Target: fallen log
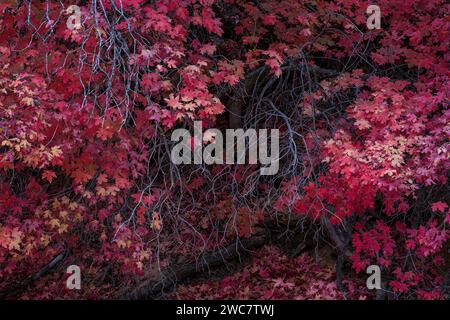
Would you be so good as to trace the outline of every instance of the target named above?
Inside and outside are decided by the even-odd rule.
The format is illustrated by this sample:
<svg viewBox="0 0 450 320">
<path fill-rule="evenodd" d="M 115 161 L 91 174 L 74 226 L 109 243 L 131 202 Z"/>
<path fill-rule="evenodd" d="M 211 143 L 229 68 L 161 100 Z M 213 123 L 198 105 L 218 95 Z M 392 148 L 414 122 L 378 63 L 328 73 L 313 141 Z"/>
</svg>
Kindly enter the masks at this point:
<svg viewBox="0 0 450 320">
<path fill-rule="evenodd" d="M 16 285 L 12 287 L 6 289 L 0 292 L 0 300 L 7 299 L 18 295 L 25 291 L 25 290 L 37 280 L 46 274 L 53 269 L 59 264 L 63 261 L 67 254 L 66 249 L 57 255 L 46 265 L 42 268 L 35 274 L 23 282 Z"/>
<path fill-rule="evenodd" d="M 154 299 L 160 297 L 162 292 L 171 290 L 175 285 L 203 272 L 207 271 L 211 268 L 215 268 L 242 256 L 248 256 L 249 250 L 256 249 L 271 242 L 275 230 L 282 228 L 283 223 L 272 221 L 266 221 L 265 224 L 266 229 L 263 229 L 253 236 L 247 239 L 239 239 L 225 247 L 217 250 L 204 253 L 196 262 L 186 263 L 173 267 L 168 267 L 162 271 L 156 270 L 150 271 L 138 285 L 131 289 L 125 289 L 118 293 L 113 299 L 124 300 L 137 300 Z M 344 242 L 338 236 L 328 221 L 324 220 L 322 223 L 333 243 L 341 262 L 337 271 L 340 272 L 344 261 L 348 259 L 351 254 Z M 313 246 L 307 241 L 301 241 L 294 249 L 290 256 L 294 257 L 307 250 Z M 290 222 L 295 225 L 298 218 Z M 340 283 L 339 274 L 338 276 L 338 283 Z"/>
<path fill-rule="evenodd" d="M 123 291 L 117 295 L 114 299 L 127 300 L 131 300 L 154 299 L 164 291 L 172 288 L 176 283 L 194 275 L 205 271 L 210 268 L 220 266 L 225 262 L 233 260 L 241 256 L 248 255 L 249 250 L 259 248 L 268 242 L 269 236 L 268 232 L 264 232 L 247 239 L 241 239 L 219 250 L 205 253 L 202 257 L 200 261 L 169 268 L 160 272 L 155 272 L 142 282 L 136 287 L 129 291 Z"/>
</svg>

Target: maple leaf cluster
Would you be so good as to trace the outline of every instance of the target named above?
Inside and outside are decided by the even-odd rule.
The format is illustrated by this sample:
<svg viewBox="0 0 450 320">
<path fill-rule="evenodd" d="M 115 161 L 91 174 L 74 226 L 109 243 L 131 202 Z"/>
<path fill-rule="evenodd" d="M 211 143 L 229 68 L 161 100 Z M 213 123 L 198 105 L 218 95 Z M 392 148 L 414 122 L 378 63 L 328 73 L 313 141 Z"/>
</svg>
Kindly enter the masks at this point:
<svg viewBox="0 0 450 320">
<path fill-rule="evenodd" d="M 377 1 L 382 11 L 382 29 L 366 30 L 368 1 L 232 0 L 11 1 L 7 0 L 0 3 L 0 296 L 42 299 L 67 297 L 96 299 L 114 296 L 119 289 L 135 287 L 137 279 L 143 279 L 181 262 L 195 261 L 206 252 L 217 250 L 232 242 L 263 232 L 266 221 L 298 221 L 296 232 L 307 221 L 322 235 L 325 224 L 330 233 L 325 240 L 337 239 L 338 255 L 346 257 L 348 279 L 342 284 L 332 282 L 337 272 L 317 264 L 306 254 L 292 260 L 270 246 L 256 254 L 254 264 L 220 282 L 180 289 L 177 297 L 276 299 L 333 299 L 370 297 L 355 279 L 370 264 L 380 265 L 386 278 L 382 286 L 396 298 L 442 299 L 448 295 L 448 247 L 450 219 L 448 189 L 450 114 L 448 107 L 449 88 L 448 17 L 449 4 L 444 1 Z M 201 121 L 204 128 L 229 128 L 227 117 L 234 117 L 246 128 L 279 128 L 281 137 L 280 174 L 274 177 L 260 177 L 257 165 L 218 165 L 176 166 L 170 162 L 170 133 L 177 128 L 192 129 L 194 121 Z M 73 291 L 65 288 L 65 266 L 76 263 L 83 271 L 83 291 Z M 82 27 L 69 28 L 67 22 L 71 14 L 64 9 L 74 4 L 80 8 Z M 200 144 L 213 143 L 213 137 L 204 137 Z M 63 257 L 62 263 L 52 264 L 56 257 Z"/>
</svg>

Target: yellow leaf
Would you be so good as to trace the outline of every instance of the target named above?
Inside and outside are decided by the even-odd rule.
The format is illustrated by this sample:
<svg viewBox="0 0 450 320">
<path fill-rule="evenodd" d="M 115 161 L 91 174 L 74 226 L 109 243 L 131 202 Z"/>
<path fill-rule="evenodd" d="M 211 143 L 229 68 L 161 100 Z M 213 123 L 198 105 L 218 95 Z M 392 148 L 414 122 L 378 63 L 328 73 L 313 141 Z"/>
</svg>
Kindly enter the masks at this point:
<svg viewBox="0 0 450 320">
<path fill-rule="evenodd" d="M 151 223 L 151 227 L 156 230 L 158 231 L 160 230 L 162 226 L 162 222 L 159 217 L 159 214 L 156 212 L 153 213 L 153 218 Z"/>
<path fill-rule="evenodd" d="M 33 98 L 29 97 L 25 97 L 21 99 L 23 100 L 22 101 L 25 105 L 30 106 L 34 106 L 34 102 Z"/>
<path fill-rule="evenodd" d="M 49 223 L 52 228 L 55 228 L 60 226 L 60 224 L 59 220 L 54 218 L 55 219 L 50 220 L 50 222 Z"/>
<path fill-rule="evenodd" d="M 2 146 L 6 146 L 11 147 L 13 146 L 11 142 L 8 140 L 3 140 L 1 144 Z"/>
<path fill-rule="evenodd" d="M 74 210 L 78 208 L 78 204 L 75 202 L 71 202 L 69 205 L 69 209 L 72 210 Z"/>
<path fill-rule="evenodd" d="M 119 190 L 116 186 L 110 186 L 108 187 L 107 188 L 107 194 L 110 195 L 115 196 Z"/>
<path fill-rule="evenodd" d="M 61 234 L 65 232 L 67 232 L 68 228 L 68 225 L 66 224 L 61 224 L 59 228 L 58 229 L 58 233 Z"/>
<path fill-rule="evenodd" d="M 20 247 L 22 232 L 20 231 L 16 228 L 13 229 L 11 233 L 9 246 L 9 250 L 14 250 L 12 249 L 19 250 L 20 250 Z"/>
<path fill-rule="evenodd" d="M 20 250 L 20 246 L 21 240 L 20 238 L 14 238 L 14 239 L 10 241 L 9 246 L 9 250 L 14 250 L 12 249 L 19 250 Z"/>
<path fill-rule="evenodd" d="M 140 253 L 140 258 L 139 260 L 141 261 L 148 260 L 150 256 L 148 251 L 146 251 L 142 250 Z"/>
<path fill-rule="evenodd" d="M 120 239 L 116 241 L 118 246 L 118 247 L 122 249 L 122 248 L 126 248 L 127 246 L 126 242 L 124 240 Z"/>
<path fill-rule="evenodd" d="M 63 220 L 67 220 L 68 214 L 68 212 L 64 210 L 62 212 L 61 210 L 59 214 L 60 216 Z"/>
<path fill-rule="evenodd" d="M 43 235 L 45 236 L 42 236 L 40 240 L 41 240 L 45 247 L 46 246 L 50 243 L 50 237 L 47 235 Z"/>
<path fill-rule="evenodd" d="M 78 212 L 75 214 L 74 220 L 77 221 L 82 221 L 83 219 L 82 215 Z"/>
<path fill-rule="evenodd" d="M 101 187 L 96 187 L 97 194 L 101 196 L 106 196 L 107 194 L 107 192 L 105 188 Z"/>
<path fill-rule="evenodd" d="M 51 148 L 51 151 L 50 151 L 53 157 L 57 157 L 61 155 L 62 153 L 62 151 L 59 146 L 55 146 Z"/>
</svg>

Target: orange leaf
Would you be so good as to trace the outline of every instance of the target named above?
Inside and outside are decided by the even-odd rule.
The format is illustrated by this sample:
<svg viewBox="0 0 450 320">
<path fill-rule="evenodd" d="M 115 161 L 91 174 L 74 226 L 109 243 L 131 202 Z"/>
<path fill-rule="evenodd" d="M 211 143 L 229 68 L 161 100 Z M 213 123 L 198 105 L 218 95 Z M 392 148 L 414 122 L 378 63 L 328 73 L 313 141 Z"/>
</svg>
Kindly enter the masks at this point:
<svg viewBox="0 0 450 320">
<path fill-rule="evenodd" d="M 44 179 L 48 181 L 49 183 L 53 183 L 52 182 L 56 176 L 56 173 L 54 171 L 50 170 L 45 170 L 42 175 L 42 179 Z"/>
</svg>

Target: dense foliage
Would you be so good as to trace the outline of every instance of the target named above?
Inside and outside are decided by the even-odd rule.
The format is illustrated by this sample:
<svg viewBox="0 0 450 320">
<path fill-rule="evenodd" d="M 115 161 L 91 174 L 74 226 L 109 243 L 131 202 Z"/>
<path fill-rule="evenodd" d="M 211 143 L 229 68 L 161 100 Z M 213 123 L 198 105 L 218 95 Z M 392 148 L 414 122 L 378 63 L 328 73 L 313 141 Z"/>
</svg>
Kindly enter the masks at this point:
<svg viewBox="0 0 450 320">
<path fill-rule="evenodd" d="M 265 223 L 278 221 L 286 231 L 273 243 L 300 233 L 336 247 L 338 282 L 299 292 L 302 280 L 291 276 L 295 267 L 305 271 L 303 276 L 328 281 L 330 269 L 319 275 L 314 261 L 304 254 L 289 262 L 271 246 L 258 257 L 276 256 L 272 263 L 256 262 L 227 282 L 245 281 L 249 271 L 265 278 L 274 277 L 276 290 L 248 294 L 244 297 L 273 298 L 318 298 L 325 294 L 334 298 L 370 296 L 363 286 L 355 291 L 357 273 L 364 275 L 367 265 L 376 264 L 382 267 L 383 289 L 393 298 L 444 299 L 448 294 L 448 247 L 450 218 L 448 184 L 450 118 L 449 99 L 449 4 L 442 0 L 378 0 L 381 11 L 381 29 L 368 30 L 366 26 L 368 1 L 238 0 L 8 0 L 0 2 L 0 291 L 8 297 L 31 298 L 107 298 L 173 266 L 200 260 L 208 253 L 261 232 Z M 257 165 L 175 165 L 170 161 L 171 133 L 175 128 L 192 128 L 193 120 L 201 120 L 204 127 L 278 128 L 280 132 L 280 170 L 276 176 L 260 176 Z M 72 263 L 80 266 L 83 273 L 83 290 L 68 290 L 65 285 L 65 268 Z M 81 8 L 81 24 L 67 28 L 73 12 L 66 9 L 72 4 Z M 221 292 L 210 295 L 219 298 L 230 297 L 230 285 L 221 283 Z M 45 273 L 39 272 L 60 254 L 64 258 Z"/>
</svg>

